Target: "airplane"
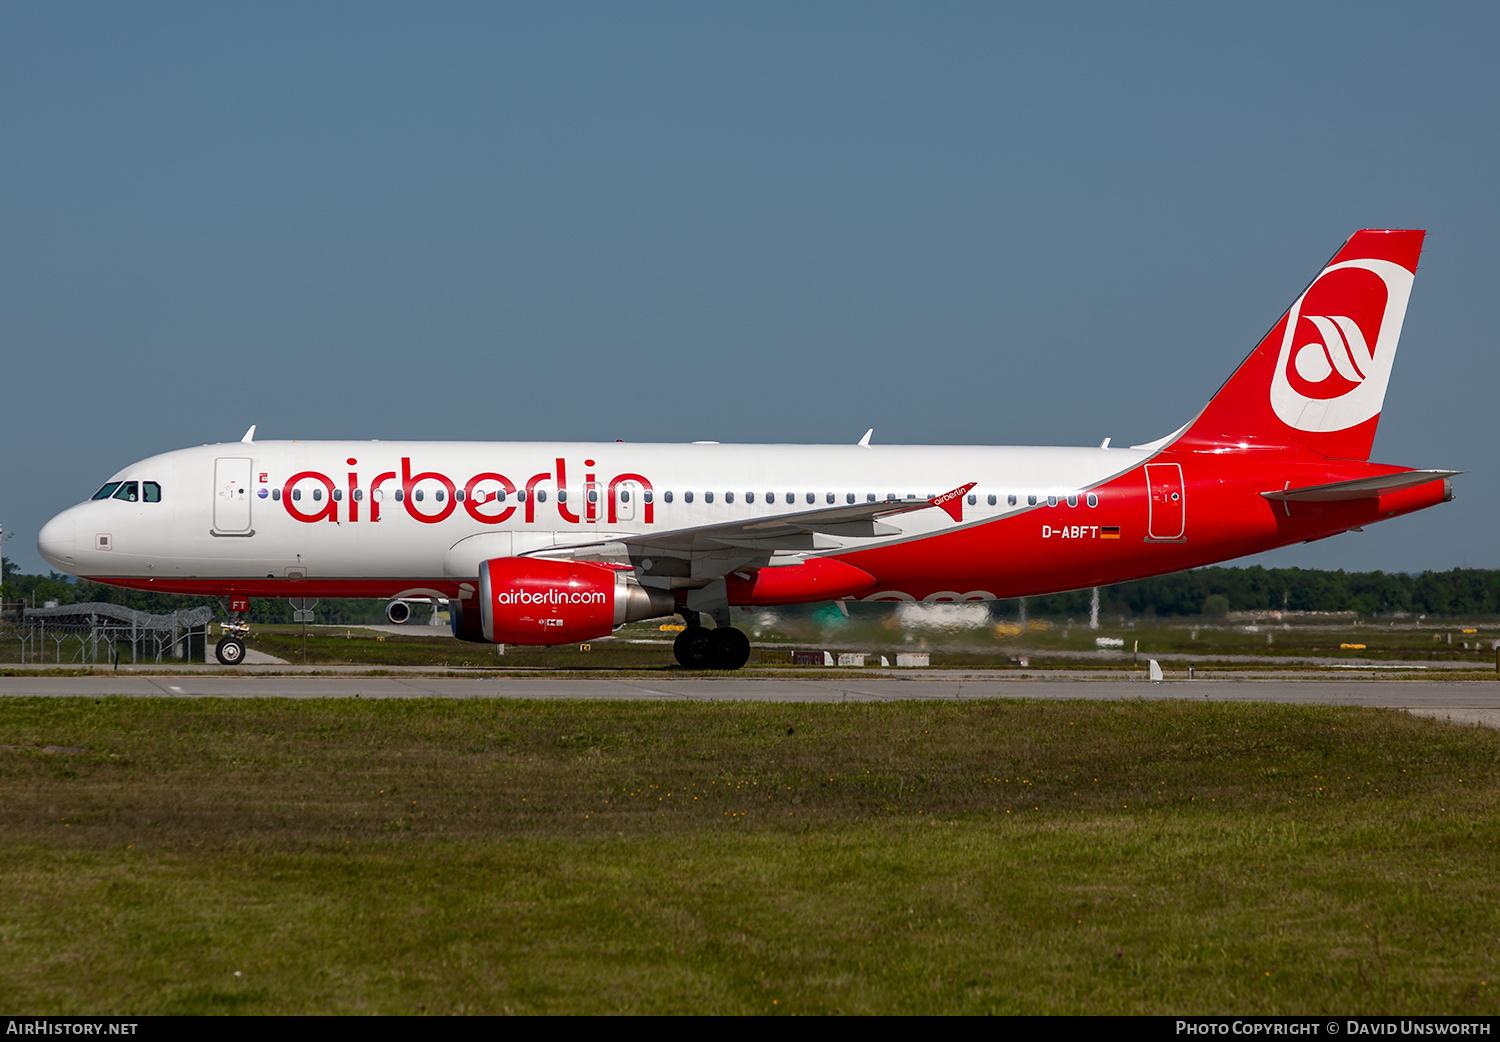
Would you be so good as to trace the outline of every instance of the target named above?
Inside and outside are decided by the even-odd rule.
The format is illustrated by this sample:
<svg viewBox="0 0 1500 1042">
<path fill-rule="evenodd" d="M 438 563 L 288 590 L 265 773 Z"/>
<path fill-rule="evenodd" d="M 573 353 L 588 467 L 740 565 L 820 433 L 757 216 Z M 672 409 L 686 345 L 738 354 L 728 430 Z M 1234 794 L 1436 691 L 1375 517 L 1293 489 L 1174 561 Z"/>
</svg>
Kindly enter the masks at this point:
<svg viewBox="0 0 1500 1042">
<path fill-rule="evenodd" d="M 1451 500 L 1454 471 L 1413 469 L 1368 462 L 1425 232 L 1363 229 L 1346 241 L 1197 416 L 1167 437 L 1132 447 L 882 446 L 865 438 L 846 446 L 688 444 L 256 441 L 253 426 L 240 442 L 172 451 L 131 465 L 41 529 L 37 549 L 53 567 L 103 583 L 142 590 L 228 597 L 232 620 L 215 651 L 225 665 L 242 661 L 249 597 L 372 597 L 390 600 L 394 618 L 411 598 L 447 599 L 454 637 L 497 644 L 558 645 L 595 639 L 633 621 L 681 614 L 686 624 L 672 650 L 682 667 L 734 670 L 749 661 L 749 639 L 731 624 L 730 608 L 832 601 L 988 601 L 1120 583 L 1331 536 Z"/>
</svg>

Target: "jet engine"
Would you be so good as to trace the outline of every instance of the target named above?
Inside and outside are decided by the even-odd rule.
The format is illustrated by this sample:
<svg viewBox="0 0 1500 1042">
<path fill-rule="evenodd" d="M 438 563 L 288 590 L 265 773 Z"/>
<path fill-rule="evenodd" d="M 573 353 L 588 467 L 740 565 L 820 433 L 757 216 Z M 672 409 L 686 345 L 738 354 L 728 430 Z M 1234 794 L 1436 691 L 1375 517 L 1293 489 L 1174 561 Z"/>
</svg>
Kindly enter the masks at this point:
<svg viewBox="0 0 1500 1042">
<path fill-rule="evenodd" d="M 478 606 L 481 614 L 480 635 L 489 642 L 528 645 L 552 645 L 584 641 L 609 634 L 616 627 L 629 622 L 670 615 L 677 609 L 670 591 L 644 587 L 634 580 L 628 569 L 616 569 L 598 564 L 530 558 L 507 557 L 488 560 L 480 566 Z"/>
</svg>

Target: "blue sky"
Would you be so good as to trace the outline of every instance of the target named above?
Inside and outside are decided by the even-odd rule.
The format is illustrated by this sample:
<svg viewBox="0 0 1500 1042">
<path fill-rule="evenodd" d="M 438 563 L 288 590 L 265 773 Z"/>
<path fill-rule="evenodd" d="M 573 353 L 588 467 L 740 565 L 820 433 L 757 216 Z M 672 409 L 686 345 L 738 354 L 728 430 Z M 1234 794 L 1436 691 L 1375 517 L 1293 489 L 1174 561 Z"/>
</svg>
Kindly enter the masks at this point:
<svg viewBox="0 0 1500 1042">
<path fill-rule="evenodd" d="M 1343 240 L 1361 226 L 1430 230 L 1374 452 L 1383 462 L 1464 469 L 1454 504 L 1257 560 L 1268 564 L 1396 570 L 1500 566 L 1492 532 L 1500 501 L 1494 452 L 1497 118 L 1497 9 L 1491 5 L 1321 5 L 439 4 L 7 4 L 0 15 L 0 95 L 4 163 L 1 525 L 17 533 L 5 553 L 35 571 L 38 527 L 130 461 L 184 445 L 236 440 L 254 422 L 263 438 L 593 439 L 851 442 L 873 425 L 876 441 L 947 444 L 1128 444 L 1164 435 L 1194 414 Z"/>
</svg>

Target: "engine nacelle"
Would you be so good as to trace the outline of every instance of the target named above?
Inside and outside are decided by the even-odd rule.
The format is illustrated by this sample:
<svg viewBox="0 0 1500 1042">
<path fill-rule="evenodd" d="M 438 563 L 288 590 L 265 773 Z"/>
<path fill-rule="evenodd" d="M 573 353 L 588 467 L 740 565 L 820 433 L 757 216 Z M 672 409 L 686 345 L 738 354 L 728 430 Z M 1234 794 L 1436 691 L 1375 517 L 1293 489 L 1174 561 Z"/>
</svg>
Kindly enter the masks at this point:
<svg viewBox="0 0 1500 1042">
<path fill-rule="evenodd" d="M 669 591 L 640 586 L 627 571 L 590 563 L 511 557 L 488 560 L 480 566 L 478 603 L 481 613 L 481 635 L 489 642 L 528 645 L 552 645 L 584 641 L 606 635 L 623 623 L 674 614 L 676 602 Z"/>
<path fill-rule="evenodd" d="M 410 618 L 411 610 L 407 602 L 398 599 L 392 601 L 387 605 L 386 612 L 389 622 L 399 625 L 406 623 Z"/>
</svg>

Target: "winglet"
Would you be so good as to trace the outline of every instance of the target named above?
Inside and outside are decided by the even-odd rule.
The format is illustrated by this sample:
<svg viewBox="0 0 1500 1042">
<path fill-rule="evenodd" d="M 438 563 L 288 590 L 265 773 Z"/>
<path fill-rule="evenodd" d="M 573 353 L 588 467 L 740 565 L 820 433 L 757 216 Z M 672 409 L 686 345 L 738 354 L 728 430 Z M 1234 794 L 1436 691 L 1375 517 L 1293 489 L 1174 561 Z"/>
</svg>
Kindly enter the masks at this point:
<svg viewBox="0 0 1500 1042">
<path fill-rule="evenodd" d="M 929 505 L 941 507 L 956 522 L 962 522 L 962 516 L 963 496 L 976 486 L 978 482 L 971 482 L 928 500 Z"/>
<path fill-rule="evenodd" d="M 871 437 L 873 433 L 873 428 L 867 430 L 857 444 L 861 447 L 869 447 Z"/>
<path fill-rule="evenodd" d="M 252 424 L 240 441 L 246 444 L 253 444 L 256 430 L 256 425 Z"/>
</svg>

